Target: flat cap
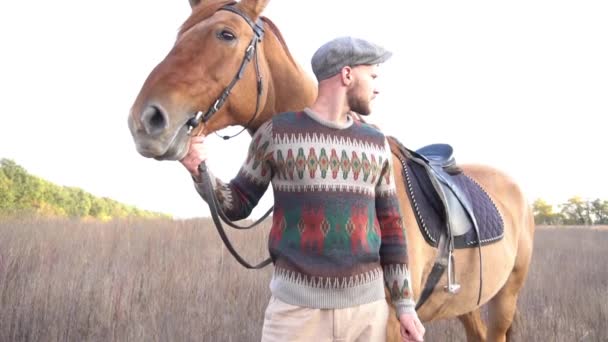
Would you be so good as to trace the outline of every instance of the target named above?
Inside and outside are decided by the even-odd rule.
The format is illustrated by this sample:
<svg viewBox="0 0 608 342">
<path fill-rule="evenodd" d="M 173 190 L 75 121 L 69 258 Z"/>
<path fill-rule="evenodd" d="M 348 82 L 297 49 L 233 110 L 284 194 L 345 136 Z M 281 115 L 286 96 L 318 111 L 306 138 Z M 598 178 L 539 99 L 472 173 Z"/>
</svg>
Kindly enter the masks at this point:
<svg viewBox="0 0 608 342">
<path fill-rule="evenodd" d="M 368 41 L 361 39 L 347 36 L 334 39 L 321 46 L 314 54 L 311 60 L 312 69 L 318 81 L 326 79 L 340 72 L 344 66 L 373 65 L 383 63 L 391 57 L 393 54 L 382 47 Z"/>
</svg>

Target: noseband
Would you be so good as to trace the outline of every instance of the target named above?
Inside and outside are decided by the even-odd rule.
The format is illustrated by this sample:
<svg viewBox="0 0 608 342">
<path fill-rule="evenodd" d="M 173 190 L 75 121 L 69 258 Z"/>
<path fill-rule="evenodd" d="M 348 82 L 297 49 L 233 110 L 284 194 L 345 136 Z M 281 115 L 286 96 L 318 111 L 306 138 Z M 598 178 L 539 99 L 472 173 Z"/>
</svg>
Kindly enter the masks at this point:
<svg viewBox="0 0 608 342">
<path fill-rule="evenodd" d="M 250 120 L 244 125 L 242 130 L 231 136 L 221 136 L 225 140 L 232 138 L 238 135 L 248 128 L 258 114 L 260 101 L 263 90 L 262 78 L 260 73 L 259 66 L 257 49 L 258 43 L 262 41 L 264 34 L 263 26 L 260 20 L 254 23 L 247 15 L 237 8 L 233 6 L 225 6 L 219 9 L 232 12 L 238 15 L 244 19 L 252 29 L 254 33 L 253 37 L 245 51 L 243 59 L 237 73 L 229 84 L 220 95 L 209 109 L 205 112 L 199 111 L 187 122 L 188 130 L 188 134 L 202 122 L 206 123 L 214 114 L 218 112 L 225 102 L 236 84 L 242 77 L 245 69 L 251 60 L 254 60 L 255 69 L 257 80 L 257 93 L 255 110 Z"/>
</svg>

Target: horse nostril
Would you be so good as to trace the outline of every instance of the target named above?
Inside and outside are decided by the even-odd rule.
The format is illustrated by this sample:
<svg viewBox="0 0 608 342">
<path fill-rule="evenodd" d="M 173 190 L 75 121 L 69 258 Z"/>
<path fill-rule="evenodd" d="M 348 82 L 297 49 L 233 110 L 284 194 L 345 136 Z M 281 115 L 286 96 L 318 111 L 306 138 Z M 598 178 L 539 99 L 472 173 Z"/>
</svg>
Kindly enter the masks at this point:
<svg viewBox="0 0 608 342">
<path fill-rule="evenodd" d="M 149 106 L 145 108 L 141 116 L 141 121 L 147 133 L 151 135 L 158 135 L 164 131 L 168 124 L 167 115 L 159 108 L 155 106 Z"/>
</svg>

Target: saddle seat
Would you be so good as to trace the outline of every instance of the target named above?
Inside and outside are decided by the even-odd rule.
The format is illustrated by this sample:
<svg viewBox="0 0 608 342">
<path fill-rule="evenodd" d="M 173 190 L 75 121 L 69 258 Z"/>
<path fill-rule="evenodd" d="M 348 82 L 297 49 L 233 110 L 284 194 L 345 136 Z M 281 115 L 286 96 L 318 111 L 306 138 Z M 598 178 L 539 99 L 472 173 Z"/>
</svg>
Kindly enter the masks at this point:
<svg viewBox="0 0 608 342">
<path fill-rule="evenodd" d="M 455 159 L 453 155 L 453 149 L 451 145 L 447 144 L 431 144 L 418 149 L 416 152 L 424 157 L 428 162 L 445 168 L 451 166 L 455 165 Z"/>
</svg>

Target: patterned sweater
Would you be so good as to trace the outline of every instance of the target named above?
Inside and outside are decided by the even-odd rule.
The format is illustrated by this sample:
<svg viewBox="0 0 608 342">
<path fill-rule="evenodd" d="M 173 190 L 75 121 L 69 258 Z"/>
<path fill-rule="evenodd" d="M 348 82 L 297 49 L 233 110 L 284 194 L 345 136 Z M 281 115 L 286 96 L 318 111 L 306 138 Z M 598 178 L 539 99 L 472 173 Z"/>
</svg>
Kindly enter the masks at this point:
<svg viewBox="0 0 608 342">
<path fill-rule="evenodd" d="M 229 184 L 211 175 L 215 194 L 222 209 L 229 218 L 234 220 L 246 218 L 272 182 L 274 198 L 273 222 L 269 238 L 269 251 L 275 267 L 270 287 L 273 295 L 283 301 L 294 305 L 316 308 L 344 308 L 372 302 L 385 298 L 384 285 L 387 285 L 398 314 L 415 311 L 410 283 L 404 227 L 396 195 L 390 151 L 386 137 L 372 126 L 348 118 L 348 122 L 341 126 L 323 119 L 309 109 L 299 112 L 280 113 L 261 126 L 252 138 L 247 157 L 238 174 Z M 202 184 L 195 183 L 198 193 L 203 194 Z"/>
</svg>

